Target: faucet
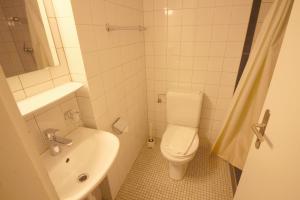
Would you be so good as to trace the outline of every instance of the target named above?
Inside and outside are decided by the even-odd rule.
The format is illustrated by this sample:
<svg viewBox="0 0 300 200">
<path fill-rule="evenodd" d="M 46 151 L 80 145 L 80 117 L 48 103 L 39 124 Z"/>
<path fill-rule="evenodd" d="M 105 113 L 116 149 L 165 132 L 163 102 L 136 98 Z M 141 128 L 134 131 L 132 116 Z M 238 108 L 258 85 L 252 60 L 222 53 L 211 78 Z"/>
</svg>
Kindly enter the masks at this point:
<svg viewBox="0 0 300 200">
<path fill-rule="evenodd" d="M 43 131 L 46 137 L 49 142 L 50 150 L 51 155 L 55 156 L 61 152 L 61 148 L 60 145 L 64 145 L 71 146 L 72 144 L 72 140 L 70 139 L 65 138 L 57 136 L 56 133 L 60 130 L 56 129 L 50 128 Z"/>
</svg>

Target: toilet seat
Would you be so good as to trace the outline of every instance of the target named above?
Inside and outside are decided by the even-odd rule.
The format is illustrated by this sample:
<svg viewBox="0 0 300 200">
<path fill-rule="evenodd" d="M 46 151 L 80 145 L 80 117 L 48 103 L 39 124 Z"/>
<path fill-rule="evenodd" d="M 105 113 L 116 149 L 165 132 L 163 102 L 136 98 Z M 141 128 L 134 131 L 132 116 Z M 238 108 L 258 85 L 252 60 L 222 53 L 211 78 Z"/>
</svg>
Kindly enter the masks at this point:
<svg viewBox="0 0 300 200">
<path fill-rule="evenodd" d="M 192 142 L 189 148 L 185 154 L 186 155 L 181 155 L 174 153 L 167 148 L 166 149 L 166 145 L 169 143 L 168 139 L 172 137 L 169 136 L 174 133 L 173 132 L 169 130 L 171 130 L 177 127 L 180 127 L 182 131 L 192 131 L 191 128 L 187 127 L 184 129 L 186 127 L 181 126 L 173 125 L 169 124 L 166 130 L 163 135 L 161 143 L 161 150 L 163 154 L 167 159 L 177 162 L 185 162 L 192 159 L 197 149 L 199 144 L 198 129 L 194 128 L 194 130 L 196 133 L 195 137 L 194 137 Z M 181 133 L 184 134 L 184 133 L 185 132 Z"/>
</svg>

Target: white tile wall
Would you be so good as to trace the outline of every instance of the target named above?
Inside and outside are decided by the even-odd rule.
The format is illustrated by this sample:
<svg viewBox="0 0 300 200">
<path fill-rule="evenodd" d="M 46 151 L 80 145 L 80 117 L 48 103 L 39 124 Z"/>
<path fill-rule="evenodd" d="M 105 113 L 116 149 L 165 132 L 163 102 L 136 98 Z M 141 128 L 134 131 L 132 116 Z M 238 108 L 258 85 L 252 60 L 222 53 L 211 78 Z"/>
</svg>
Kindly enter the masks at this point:
<svg viewBox="0 0 300 200">
<path fill-rule="evenodd" d="M 93 111 L 91 106 L 91 101 L 88 86 L 85 67 L 83 61 L 82 50 L 80 46 L 74 18 L 71 1 L 69 0 L 52 0 L 59 31 L 60 32 L 62 45 L 65 52 L 67 62 L 70 74 L 72 81 L 82 82 L 85 86 L 76 93 L 76 97 L 81 114 L 84 125 L 92 128 L 96 128 L 96 124 Z M 57 80 L 61 82 L 61 79 Z"/>
<path fill-rule="evenodd" d="M 160 137 L 165 129 L 166 124 L 165 111 L 165 102 L 161 104 L 157 104 L 157 95 L 171 89 L 190 91 L 203 91 L 205 95 L 201 117 L 200 130 L 200 135 L 208 138 L 212 144 L 215 139 L 219 130 L 232 94 L 241 55 L 251 9 L 252 1 L 248 0 L 225 1 L 213 0 L 206 1 L 200 0 L 167 0 L 163 1 L 149 0 L 144 0 L 144 23 L 147 28 L 145 35 L 145 47 L 147 79 L 148 109 L 148 119 L 153 123 L 156 135 Z"/>
<path fill-rule="evenodd" d="M 89 97 L 91 101 L 91 106 L 85 106 L 86 113 L 92 114 L 96 120 L 96 124 L 97 128 L 111 131 L 111 125 L 118 117 L 122 117 L 129 122 L 129 132 L 118 136 L 120 140 L 120 149 L 119 154 L 108 176 L 113 196 L 115 196 L 124 180 L 146 139 L 147 129 L 147 113 L 146 80 L 144 49 L 144 33 L 137 31 L 124 31 L 106 32 L 105 27 L 106 23 L 123 26 L 143 25 L 143 19 L 142 0 L 136 0 L 127 1 L 111 0 L 107 1 L 101 0 L 71 0 L 72 4 L 78 36 L 88 84 L 89 86 Z M 86 101 L 86 98 L 79 98 L 79 104 Z M 74 66 L 69 63 L 71 68 Z"/>
</svg>

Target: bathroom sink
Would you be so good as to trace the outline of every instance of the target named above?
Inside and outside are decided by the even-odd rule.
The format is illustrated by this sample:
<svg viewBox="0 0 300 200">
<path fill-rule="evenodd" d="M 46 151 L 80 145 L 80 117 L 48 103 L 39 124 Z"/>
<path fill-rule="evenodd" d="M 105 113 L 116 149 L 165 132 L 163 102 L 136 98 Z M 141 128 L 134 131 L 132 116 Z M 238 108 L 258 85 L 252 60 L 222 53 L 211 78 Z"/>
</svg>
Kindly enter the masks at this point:
<svg viewBox="0 0 300 200">
<path fill-rule="evenodd" d="M 41 156 L 49 175 L 58 195 L 61 200 L 75 200 L 84 198 L 103 180 L 116 157 L 119 149 L 119 141 L 117 137 L 111 133 L 99 130 L 79 127 L 66 137 L 73 140 L 73 145 L 62 147 L 62 152 L 56 156 L 52 156 L 49 151 L 46 152 Z"/>
</svg>

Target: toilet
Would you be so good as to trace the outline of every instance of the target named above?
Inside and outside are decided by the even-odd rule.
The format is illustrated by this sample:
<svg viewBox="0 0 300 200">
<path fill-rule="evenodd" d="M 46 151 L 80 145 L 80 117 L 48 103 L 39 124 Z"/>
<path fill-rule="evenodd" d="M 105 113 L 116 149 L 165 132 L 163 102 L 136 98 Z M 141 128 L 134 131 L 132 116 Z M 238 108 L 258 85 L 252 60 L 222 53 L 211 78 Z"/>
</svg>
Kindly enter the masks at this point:
<svg viewBox="0 0 300 200">
<path fill-rule="evenodd" d="M 171 92 L 167 92 L 166 96 L 167 100 L 166 110 L 167 118 L 167 127 L 162 137 L 161 146 L 160 144 L 162 155 L 169 161 L 169 175 L 171 179 L 179 180 L 183 178 L 185 174 L 188 164 L 194 157 L 198 148 L 199 144 L 198 130 L 202 103 L 203 93 L 189 93 Z"/>
</svg>

